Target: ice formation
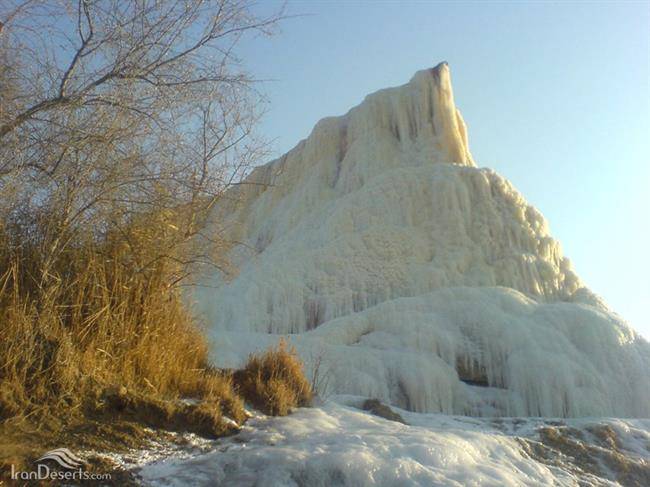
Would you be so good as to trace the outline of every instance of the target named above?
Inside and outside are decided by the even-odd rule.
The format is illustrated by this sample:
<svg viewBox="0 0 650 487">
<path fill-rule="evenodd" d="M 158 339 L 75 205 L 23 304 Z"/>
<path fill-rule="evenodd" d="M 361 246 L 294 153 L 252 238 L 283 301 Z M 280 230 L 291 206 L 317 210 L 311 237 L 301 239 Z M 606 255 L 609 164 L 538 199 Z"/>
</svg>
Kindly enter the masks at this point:
<svg viewBox="0 0 650 487">
<path fill-rule="evenodd" d="M 264 487 L 333 486 L 513 486 L 641 486 L 648 477 L 648 443 L 650 439 L 650 420 L 574 419 L 561 422 L 536 419 L 483 419 L 400 412 L 410 425 L 388 421 L 351 407 L 342 406 L 339 402 L 329 402 L 318 408 L 304 408 L 284 418 L 255 417 L 239 435 L 219 441 L 204 452 L 183 452 L 150 462 L 140 462 L 133 470 L 141 484 L 154 487 L 235 485 Z M 540 446 L 540 431 L 545 429 L 562 438 L 578 452 L 575 456 L 564 454 L 553 444 L 541 449 L 551 458 L 533 454 L 525 445 Z M 615 439 L 613 447 L 606 442 L 607 437 Z"/>
<path fill-rule="evenodd" d="M 287 334 L 310 367 L 318 361 L 326 366 L 329 391 L 375 397 L 413 411 L 479 415 L 586 416 L 650 416 L 650 346 L 582 284 L 550 233 L 543 217 L 506 180 L 489 169 L 477 168 L 469 151 L 465 124 L 454 103 L 448 66 L 444 63 L 418 73 L 404 86 L 377 91 L 343 116 L 322 119 L 307 138 L 281 158 L 255 169 L 244 184 L 231 191 L 214 213 L 214 230 L 239 243 L 229 254 L 238 271 L 235 276 L 211 275 L 192 294 L 214 338 L 214 361 L 220 366 L 239 366 L 248 353 Z"/>
</svg>

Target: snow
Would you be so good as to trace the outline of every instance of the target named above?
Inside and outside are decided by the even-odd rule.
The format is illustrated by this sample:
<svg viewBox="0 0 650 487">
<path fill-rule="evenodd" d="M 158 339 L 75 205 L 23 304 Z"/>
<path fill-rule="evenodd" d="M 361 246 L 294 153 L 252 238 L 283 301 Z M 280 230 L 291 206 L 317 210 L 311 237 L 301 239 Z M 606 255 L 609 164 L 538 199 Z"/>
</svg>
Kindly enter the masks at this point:
<svg viewBox="0 0 650 487">
<path fill-rule="evenodd" d="M 284 156 L 252 172 L 247 183 L 230 191 L 213 213 L 213 232 L 238 243 L 228 254 L 238 271 L 234 275 L 206 274 L 191 296 L 204 318 L 212 336 L 214 363 L 226 367 L 239 367 L 249 353 L 289 336 L 311 371 L 318 362 L 325 363 L 327 392 L 373 396 L 413 411 L 484 416 L 650 416 L 650 345 L 584 286 L 550 233 L 544 217 L 505 179 L 489 169 L 477 168 L 469 151 L 466 127 L 454 103 L 448 66 L 444 64 L 417 73 L 407 85 L 375 92 L 345 115 L 321 120 L 309 137 Z"/>
<path fill-rule="evenodd" d="M 549 424 L 541 420 L 502 419 L 498 424 L 489 420 L 399 411 L 410 425 L 389 421 L 339 402 L 329 401 L 320 407 L 300 409 L 288 417 L 274 418 L 259 416 L 251 420 L 239 435 L 216 442 L 212 451 L 188 456 L 177 456 L 145 463 L 135 471 L 145 485 L 158 486 L 205 485 L 270 486 L 418 486 L 498 486 L 545 485 L 574 486 L 587 480 L 589 485 L 618 485 L 614 480 L 575 470 L 572 459 L 558 457 L 559 463 L 554 465 L 542 463 L 526 453 L 520 440 L 535 441 L 538 429 Z M 636 420 L 572 420 L 569 425 L 586 433 L 593 424 L 612 425 L 617 429 L 623 450 L 639 464 L 648 466 L 650 431 L 650 421 Z M 341 402 L 355 403 L 355 397 Z"/>
</svg>

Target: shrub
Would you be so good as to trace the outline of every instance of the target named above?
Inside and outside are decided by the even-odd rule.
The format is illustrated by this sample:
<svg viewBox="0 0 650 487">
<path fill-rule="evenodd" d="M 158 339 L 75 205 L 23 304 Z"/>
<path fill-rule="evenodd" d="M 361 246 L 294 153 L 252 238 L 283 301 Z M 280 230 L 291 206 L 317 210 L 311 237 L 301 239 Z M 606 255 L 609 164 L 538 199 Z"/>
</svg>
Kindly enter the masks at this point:
<svg viewBox="0 0 650 487">
<path fill-rule="evenodd" d="M 237 389 L 246 401 L 250 402 L 256 408 L 267 414 L 281 416 L 290 413 L 292 408 L 310 405 L 312 398 L 312 389 L 304 374 L 303 366 L 294 349 L 288 348 L 285 342 L 281 341 L 278 345 L 260 354 L 255 354 L 250 356 L 243 370 L 237 371 L 234 376 Z"/>
</svg>

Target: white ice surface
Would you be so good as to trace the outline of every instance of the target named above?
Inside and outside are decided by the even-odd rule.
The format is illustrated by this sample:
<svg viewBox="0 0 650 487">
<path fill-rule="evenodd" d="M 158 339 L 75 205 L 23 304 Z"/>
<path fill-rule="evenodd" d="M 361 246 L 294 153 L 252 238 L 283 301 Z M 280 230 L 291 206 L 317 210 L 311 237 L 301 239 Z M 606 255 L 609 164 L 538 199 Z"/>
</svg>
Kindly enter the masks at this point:
<svg viewBox="0 0 650 487">
<path fill-rule="evenodd" d="M 286 418 L 257 417 L 249 421 L 243 432 L 235 437 L 221 440 L 214 445 L 213 451 L 187 457 L 172 457 L 143 465 L 135 471 L 147 486 L 220 485 L 270 487 L 393 486 L 576 486 L 588 479 L 589 485 L 620 485 L 605 478 L 588 477 L 575 471 L 558 456 L 558 465 L 548 466 L 526 455 L 516 437 L 534 439 L 538 428 L 544 425 L 544 420 L 514 420 L 504 419 L 497 424 L 484 419 L 400 412 L 411 425 L 406 425 L 382 419 L 363 411 L 328 400 L 322 407 L 301 409 Z M 650 421 L 646 420 L 569 420 L 569 425 L 582 430 L 594 424 L 607 424 L 616 429 L 627 453 L 650 467 Z"/>
<path fill-rule="evenodd" d="M 388 301 L 358 313 L 332 320 L 311 331 L 287 336 L 307 363 L 307 376 L 312 377 L 314 365 L 320 361 L 321 394 L 344 393 L 373 397 L 413 411 L 484 416 L 605 416 L 647 417 L 650 404 L 649 362 L 646 343 L 639 342 L 626 326 L 610 314 L 587 305 L 567 303 L 539 303 L 508 288 L 447 288 L 421 296 Z M 262 350 L 277 341 L 277 335 L 220 331 L 214 338 L 214 362 L 236 368 L 248 354 Z M 467 361 L 485 374 L 492 387 L 474 387 L 460 381 L 454 365 L 460 361 Z"/>
<path fill-rule="evenodd" d="M 327 364 L 329 392 L 374 396 L 410 410 L 478 415 L 607 416 L 650 417 L 650 346 L 582 283 L 550 234 L 544 217 L 506 180 L 489 169 L 477 169 L 469 151 L 465 126 L 454 103 L 448 66 L 444 65 L 417 73 L 407 85 L 375 92 L 344 116 L 327 118 L 318 123 L 310 136 L 281 158 L 253 171 L 247 183 L 230 191 L 214 212 L 214 232 L 239 243 L 229 254 L 239 272 L 228 279 L 216 274 L 207 275 L 191 297 L 205 318 L 214 342 L 213 359 L 218 366 L 239 367 L 248 353 L 289 334 L 310 369 L 319 359 Z M 489 387 L 468 386 L 459 379 L 459 367 L 477 380 L 487 380 Z"/>
</svg>

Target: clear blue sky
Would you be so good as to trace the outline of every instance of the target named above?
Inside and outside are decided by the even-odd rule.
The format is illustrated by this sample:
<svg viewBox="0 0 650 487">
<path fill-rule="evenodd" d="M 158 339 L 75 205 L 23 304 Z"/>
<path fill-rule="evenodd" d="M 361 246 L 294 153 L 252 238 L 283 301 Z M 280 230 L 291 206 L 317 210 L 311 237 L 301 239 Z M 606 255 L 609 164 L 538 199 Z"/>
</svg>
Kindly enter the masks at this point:
<svg viewBox="0 0 650 487">
<path fill-rule="evenodd" d="M 650 2 L 640 2 L 361 2 L 289 1 L 287 13 L 305 15 L 285 21 L 275 38 L 248 41 L 240 53 L 255 76 L 274 80 L 260 86 L 271 101 L 260 131 L 273 141 L 274 153 L 279 155 L 308 135 L 316 121 L 325 116 L 343 114 L 373 90 L 405 83 L 414 72 L 446 60 L 450 64 L 456 101 L 468 125 L 470 146 L 478 165 L 492 168 L 510 180 L 549 219 L 552 235 L 561 242 L 581 278 L 639 331 L 650 339 L 650 262 L 648 256 L 650 242 Z M 258 5 L 261 12 L 280 4 L 266 2 Z"/>
</svg>

